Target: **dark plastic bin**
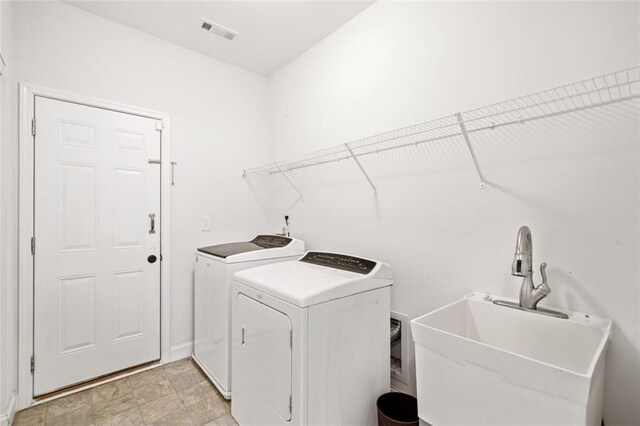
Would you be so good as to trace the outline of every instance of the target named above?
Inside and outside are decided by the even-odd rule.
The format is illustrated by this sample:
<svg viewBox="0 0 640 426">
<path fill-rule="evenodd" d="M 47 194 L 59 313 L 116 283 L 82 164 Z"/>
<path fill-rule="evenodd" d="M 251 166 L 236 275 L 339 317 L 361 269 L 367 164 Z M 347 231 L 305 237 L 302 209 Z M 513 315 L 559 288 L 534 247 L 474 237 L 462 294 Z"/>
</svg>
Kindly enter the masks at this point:
<svg viewBox="0 0 640 426">
<path fill-rule="evenodd" d="M 419 425 L 418 415 L 417 402 L 415 397 L 407 394 L 396 392 L 391 392 L 382 395 L 377 399 L 378 422 L 379 426 Z"/>
</svg>

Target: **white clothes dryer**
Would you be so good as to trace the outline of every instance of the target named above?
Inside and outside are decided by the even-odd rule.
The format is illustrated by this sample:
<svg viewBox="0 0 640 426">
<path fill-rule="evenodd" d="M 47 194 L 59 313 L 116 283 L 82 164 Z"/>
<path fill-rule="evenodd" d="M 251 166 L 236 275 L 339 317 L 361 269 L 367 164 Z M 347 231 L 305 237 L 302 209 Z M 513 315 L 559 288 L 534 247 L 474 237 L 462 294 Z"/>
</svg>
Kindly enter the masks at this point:
<svg viewBox="0 0 640 426">
<path fill-rule="evenodd" d="M 240 425 L 375 425 L 377 421 L 375 404 L 378 396 L 389 391 L 390 371 L 389 319 L 392 276 L 391 266 L 382 262 L 341 254 L 311 251 L 297 261 L 291 261 L 254 268 L 236 273 L 233 280 L 232 371 L 233 390 L 232 415 Z"/>
<path fill-rule="evenodd" d="M 281 262 L 298 258 L 304 254 L 304 242 L 297 239 L 274 235 L 259 235 L 250 241 L 224 244 L 200 248 L 196 251 L 195 264 L 194 308 L 194 349 L 192 357 L 223 396 L 229 400 L 231 396 L 231 281 L 234 273 L 245 269 L 277 262 Z"/>
</svg>

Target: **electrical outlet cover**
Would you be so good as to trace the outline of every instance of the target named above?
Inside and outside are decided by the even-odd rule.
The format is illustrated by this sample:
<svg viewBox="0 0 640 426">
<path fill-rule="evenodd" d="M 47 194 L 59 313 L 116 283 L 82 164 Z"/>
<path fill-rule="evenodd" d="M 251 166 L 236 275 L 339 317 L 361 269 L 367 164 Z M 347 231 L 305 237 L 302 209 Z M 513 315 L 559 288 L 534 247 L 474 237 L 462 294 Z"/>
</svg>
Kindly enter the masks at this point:
<svg viewBox="0 0 640 426">
<path fill-rule="evenodd" d="M 204 231 L 211 231 L 211 223 L 210 216 L 202 216 L 201 223 L 201 230 Z"/>
</svg>

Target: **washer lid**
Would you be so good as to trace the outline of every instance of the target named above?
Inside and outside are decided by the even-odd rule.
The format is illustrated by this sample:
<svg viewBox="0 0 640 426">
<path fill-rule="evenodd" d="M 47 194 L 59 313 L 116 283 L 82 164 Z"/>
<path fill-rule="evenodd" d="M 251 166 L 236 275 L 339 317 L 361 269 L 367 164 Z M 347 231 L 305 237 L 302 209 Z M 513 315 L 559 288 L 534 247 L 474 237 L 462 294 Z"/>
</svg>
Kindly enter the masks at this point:
<svg viewBox="0 0 640 426">
<path fill-rule="evenodd" d="M 385 263 L 337 253 L 317 252 L 308 252 L 304 257 L 298 260 L 271 264 L 238 272 L 234 276 L 234 280 L 294 305 L 302 308 L 371 290 L 392 285 L 392 275 L 390 266 Z"/>
<path fill-rule="evenodd" d="M 198 251 L 218 257 L 225 258 L 234 255 L 247 252 L 272 248 L 284 247 L 292 242 L 292 238 L 273 235 L 259 235 L 249 242 L 239 242 L 222 244 L 199 248 Z"/>
</svg>

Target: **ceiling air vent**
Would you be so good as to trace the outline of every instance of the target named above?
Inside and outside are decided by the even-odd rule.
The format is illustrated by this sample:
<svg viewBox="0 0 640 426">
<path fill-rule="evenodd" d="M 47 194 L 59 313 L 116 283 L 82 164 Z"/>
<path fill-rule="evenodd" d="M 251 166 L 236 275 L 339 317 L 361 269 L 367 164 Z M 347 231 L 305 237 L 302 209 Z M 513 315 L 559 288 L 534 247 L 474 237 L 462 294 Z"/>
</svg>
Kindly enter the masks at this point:
<svg viewBox="0 0 640 426">
<path fill-rule="evenodd" d="M 235 31 L 221 25 L 208 20 L 203 19 L 202 21 L 201 28 L 207 31 L 225 39 L 229 40 L 233 40 L 240 34 Z"/>
</svg>

